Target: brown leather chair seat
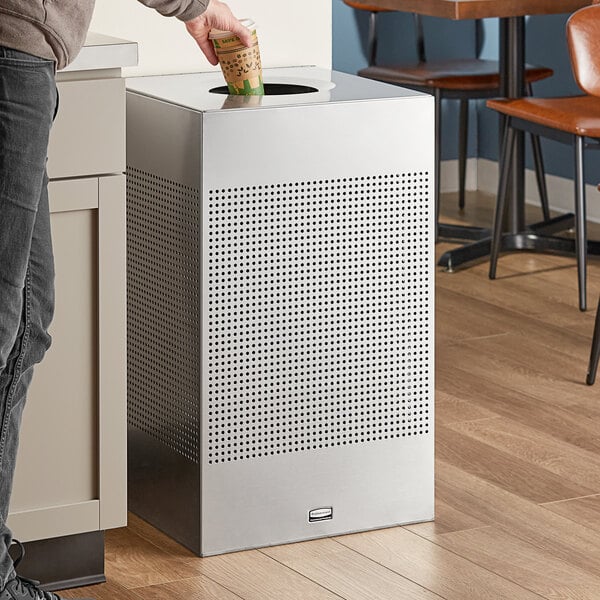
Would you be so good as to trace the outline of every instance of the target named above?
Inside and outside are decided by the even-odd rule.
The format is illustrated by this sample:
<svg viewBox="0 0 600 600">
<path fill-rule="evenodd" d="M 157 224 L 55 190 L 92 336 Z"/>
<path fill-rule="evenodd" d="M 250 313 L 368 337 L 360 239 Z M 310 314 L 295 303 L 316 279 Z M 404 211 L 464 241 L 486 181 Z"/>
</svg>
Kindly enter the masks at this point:
<svg viewBox="0 0 600 600">
<path fill-rule="evenodd" d="M 394 12 L 390 9 L 386 9 L 376 6 L 354 0 L 344 0 L 345 4 L 353 8 L 358 10 L 362 10 L 372 12 Z"/>
<path fill-rule="evenodd" d="M 532 97 L 513 100 L 507 99 L 494 99 L 487 102 L 488 107 L 506 115 L 579 136 L 594 138 L 600 138 L 600 97 L 585 95 L 580 96 L 553 98 L 536 98 Z"/>
<path fill-rule="evenodd" d="M 358 74 L 363 77 L 394 84 L 420 86 L 433 89 L 474 91 L 499 90 L 500 86 L 499 65 L 498 61 L 479 59 L 454 59 L 443 61 L 429 61 L 412 65 L 380 65 L 372 66 L 362 69 Z M 526 65 L 526 80 L 528 84 L 551 77 L 554 71 L 545 67 Z"/>
</svg>

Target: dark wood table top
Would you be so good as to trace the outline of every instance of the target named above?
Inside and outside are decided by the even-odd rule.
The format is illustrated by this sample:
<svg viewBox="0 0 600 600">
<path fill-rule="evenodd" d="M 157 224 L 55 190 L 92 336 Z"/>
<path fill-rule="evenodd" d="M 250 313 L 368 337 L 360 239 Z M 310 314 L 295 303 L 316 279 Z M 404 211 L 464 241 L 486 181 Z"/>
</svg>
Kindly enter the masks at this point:
<svg viewBox="0 0 600 600">
<path fill-rule="evenodd" d="M 368 6 L 373 7 L 440 17 L 457 20 L 497 17 L 511 17 L 531 15 L 544 15 L 566 13 L 570 13 L 578 9 L 591 4 L 593 0 L 363 0 L 356 0 Z"/>
</svg>

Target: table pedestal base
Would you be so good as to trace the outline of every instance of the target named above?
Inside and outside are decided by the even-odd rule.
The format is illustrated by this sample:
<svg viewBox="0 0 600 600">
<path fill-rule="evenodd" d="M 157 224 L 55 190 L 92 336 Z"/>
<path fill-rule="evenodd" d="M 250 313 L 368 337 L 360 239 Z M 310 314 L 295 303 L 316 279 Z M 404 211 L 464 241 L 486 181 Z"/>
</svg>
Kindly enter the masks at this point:
<svg viewBox="0 0 600 600">
<path fill-rule="evenodd" d="M 457 240 L 476 241 L 485 239 L 491 237 L 491 230 L 487 228 L 439 223 L 437 233 L 437 239 L 446 241 Z"/>
<path fill-rule="evenodd" d="M 507 233 L 503 235 L 500 252 L 525 251 L 547 253 L 552 253 L 576 256 L 575 239 L 565 238 L 551 235 L 574 227 L 574 215 L 569 213 L 552 219 L 546 222 L 542 222 L 531 225 L 525 231 L 517 233 Z M 456 268 L 479 259 L 489 257 L 491 246 L 491 238 L 487 237 L 471 244 L 445 252 L 438 261 L 438 265 L 443 267 L 449 272 L 453 272 Z M 587 255 L 600 255 L 600 241 L 587 241 Z"/>
</svg>

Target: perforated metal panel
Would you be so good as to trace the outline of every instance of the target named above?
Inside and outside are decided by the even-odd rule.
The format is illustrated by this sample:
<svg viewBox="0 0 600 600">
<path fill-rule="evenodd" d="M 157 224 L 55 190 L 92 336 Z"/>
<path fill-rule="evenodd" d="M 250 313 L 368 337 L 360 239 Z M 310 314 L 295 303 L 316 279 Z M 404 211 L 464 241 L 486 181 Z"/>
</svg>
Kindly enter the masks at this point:
<svg viewBox="0 0 600 600">
<path fill-rule="evenodd" d="M 426 171 L 336 179 L 282 183 L 210 190 L 205 215 L 208 235 L 204 247 L 207 275 L 207 389 L 206 450 L 208 464 L 214 464 L 427 434 L 430 430 L 431 370 L 429 346 L 433 323 L 429 284 L 432 204 L 430 178 Z"/>
<path fill-rule="evenodd" d="M 128 425 L 138 428 L 194 462 L 199 462 L 200 343 L 199 248 L 200 207 L 198 190 L 133 168 L 127 169 L 128 280 Z"/>
</svg>

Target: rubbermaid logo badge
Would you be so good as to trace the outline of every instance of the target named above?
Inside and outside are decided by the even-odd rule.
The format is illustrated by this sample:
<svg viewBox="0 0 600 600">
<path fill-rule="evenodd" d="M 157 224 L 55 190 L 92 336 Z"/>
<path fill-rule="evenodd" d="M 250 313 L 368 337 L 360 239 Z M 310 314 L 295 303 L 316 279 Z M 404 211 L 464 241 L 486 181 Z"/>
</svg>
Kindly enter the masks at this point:
<svg viewBox="0 0 600 600">
<path fill-rule="evenodd" d="M 333 517 L 333 507 L 325 507 L 323 508 L 314 509 L 309 511 L 309 522 L 315 522 L 327 520 L 331 520 Z"/>
</svg>

